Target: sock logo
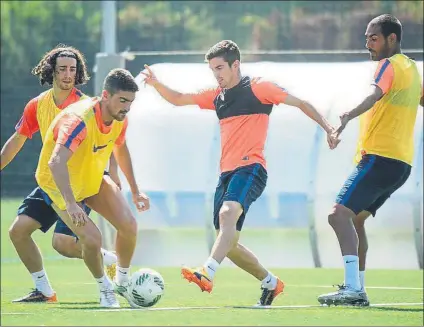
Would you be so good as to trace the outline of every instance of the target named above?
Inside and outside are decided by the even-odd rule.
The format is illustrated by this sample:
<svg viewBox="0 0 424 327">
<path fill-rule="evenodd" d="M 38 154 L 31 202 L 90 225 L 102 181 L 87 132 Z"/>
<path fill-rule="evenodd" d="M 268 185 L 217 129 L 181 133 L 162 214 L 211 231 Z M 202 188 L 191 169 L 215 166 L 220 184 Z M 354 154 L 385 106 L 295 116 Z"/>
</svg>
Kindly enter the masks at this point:
<svg viewBox="0 0 424 327">
<path fill-rule="evenodd" d="M 123 272 L 119 270 L 119 271 L 121 274 L 125 274 L 126 276 L 127 272 Z"/>
<path fill-rule="evenodd" d="M 356 261 L 354 260 L 350 260 L 352 261 L 346 261 L 346 263 L 351 263 Z"/>
<path fill-rule="evenodd" d="M 215 272 L 215 268 L 214 270 L 211 266 L 208 265 L 208 268 L 213 271 Z"/>
<path fill-rule="evenodd" d="M 44 273 L 42 276 L 38 276 L 38 279 L 40 279 L 44 277 L 45 277 Z"/>
</svg>

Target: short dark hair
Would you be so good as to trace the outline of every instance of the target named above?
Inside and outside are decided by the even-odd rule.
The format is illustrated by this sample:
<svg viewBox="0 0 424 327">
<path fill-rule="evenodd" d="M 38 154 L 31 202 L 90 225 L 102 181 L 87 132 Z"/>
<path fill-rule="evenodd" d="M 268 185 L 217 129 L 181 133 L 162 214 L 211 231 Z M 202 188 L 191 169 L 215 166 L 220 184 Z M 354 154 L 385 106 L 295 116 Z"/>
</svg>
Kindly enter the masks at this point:
<svg viewBox="0 0 424 327">
<path fill-rule="evenodd" d="M 120 91 L 135 92 L 139 90 L 138 86 L 134 78 L 131 73 L 127 70 L 121 68 L 117 68 L 110 71 L 104 80 L 103 89 L 107 91 L 112 95 Z"/>
<path fill-rule="evenodd" d="M 397 41 L 399 44 L 401 42 L 402 38 L 402 26 L 399 20 L 394 16 L 390 14 L 383 14 L 373 19 L 370 23 L 370 25 L 375 25 L 379 26 L 384 37 L 387 38 L 390 34 L 394 33 L 396 35 Z"/>
<path fill-rule="evenodd" d="M 46 83 L 49 85 L 53 85 L 54 73 L 56 66 L 57 58 L 62 57 L 67 57 L 76 59 L 77 64 L 77 68 L 75 80 L 75 85 L 83 85 L 87 83 L 90 78 L 88 74 L 85 59 L 82 53 L 77 49 L 73 47 L 60 44 L 45 54 L 38 64 L 32 69 L 32 74 L 39 77 L 40 83 L 42 86 Z"/>
<path fill-rule="evenodd" d="M 230 68 L 236 60 L 240 61 L 241 57 L 239 48 L 236 43 L 230 40 L 224 40 L 219 42 L 213 46 L 209 49 L 205 56 L 205 60 L 208 61 L 214 58 L 218 57 L 222 57 L 226 63 L 228 61 Z"/>
</svg>

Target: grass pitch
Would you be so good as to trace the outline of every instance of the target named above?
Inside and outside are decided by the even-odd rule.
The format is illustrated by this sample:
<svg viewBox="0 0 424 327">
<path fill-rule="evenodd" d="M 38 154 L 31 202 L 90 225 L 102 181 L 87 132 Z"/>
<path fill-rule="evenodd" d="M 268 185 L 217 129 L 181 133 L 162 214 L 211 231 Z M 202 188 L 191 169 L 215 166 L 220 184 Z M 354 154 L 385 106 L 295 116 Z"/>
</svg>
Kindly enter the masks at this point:
<svg viewBox="0 0 424 327">
<path fill-rule="evenodd" d="M 119 310 L 106 310 L 98 308 L 98 293 L 97 286 L 82 261 L 74 259 L 62 259 L 51 247 L 51 232 L 44 234 L 37 232 L 35 238 L 45 258 L 45 265 L 50 281 L 57 292 L 59 300 L 59 304 L 12 304 L 10 301 L 27 293 L 32 286 L 32 280 L 25 268 L 19 261 L 6 233 L 13 219 L 19 202 L 13 201 L 1 201 L 1 325 L 70 325 L 74 326 L 83 325 L 111 326 L 116 325 L 150 326 L 201 325 L 228 326 L 247 325 L 251 326 L 292 325 L 423 325 L 423 271 L 368 270 L 366 278 L 367 291 L 373 306 L 367 308 L 319 307 L 316 298 L 319 294 L 334 290 L 330 285 L 342 281 L 343 271 L 338 269 L 278 269 L 272 270 L 286 282 L 285 294 L 276 299 L 272 309 L 256 309 L 250 308 L 260 297 L 260 283 L 247 274 L 235 268 L 222 268 L 217 275 L 214 290 L 211 294 L 203 293 L 194 284 L 189 284 L 180 277 L 179 268 L 156 268 L 165 278 L 165 295 L 157 305 L 149 310 L 132 310 L 123 298 Z"/>
</svg>

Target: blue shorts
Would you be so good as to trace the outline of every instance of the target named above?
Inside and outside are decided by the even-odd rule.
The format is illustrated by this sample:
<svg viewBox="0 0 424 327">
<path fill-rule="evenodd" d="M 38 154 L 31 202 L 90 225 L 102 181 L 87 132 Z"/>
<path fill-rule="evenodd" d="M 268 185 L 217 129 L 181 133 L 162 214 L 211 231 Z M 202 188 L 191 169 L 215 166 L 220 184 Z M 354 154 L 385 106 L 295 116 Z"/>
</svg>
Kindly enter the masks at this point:
<svg viewBox="0 0 424 327">
<path fill-rule="evenodd" d="M 353 172 L 346 181 L 336 199 L 336 203 L 343 205 L 353 211 L 356 215 L 363 211 L 369 211 L 374 217 L 377 211 L 395 191 L 401 187 L 407 180 L 411 172 L 411 166 L 401 161 L 376 155 L 364 155 Z"/>
<path fill-rule="evenodd" d="M 45 192 L 39 187 L 37 187 L 26 197 L 18 209 L 17 214 L 20 215 L 27 215 L 41 224 L 40 230 L 45 233 L 56 223 L 56 226 L 54 232 L 71 236 L 76 237 L 76 236 L 68 226 L 63 222 L 59 216 L 51 206 L 51 201 Z M 88 216 L 89 212 L 90 214 L 90 209 L 85 205 L 85 210 Z"/>
<path fill-rule="evenodd" d="M 267 180 L 267 172 L 263 166 L 257 163 L 251 165 L 240 167 L 232 171 L 222 173 L 219 179 L 218 185 L 216 189 L 214 200 L 214 225 L 216 230 L 220 230 L 219 219 L 219 213 L 224 201 L 234 201 L 239 203 L 242 205 L 243 211 L 236 225 L 236 230 L 241 231 L 245 218 L 251 204 L 258 199 L 265 189 Z"/>
</svg>

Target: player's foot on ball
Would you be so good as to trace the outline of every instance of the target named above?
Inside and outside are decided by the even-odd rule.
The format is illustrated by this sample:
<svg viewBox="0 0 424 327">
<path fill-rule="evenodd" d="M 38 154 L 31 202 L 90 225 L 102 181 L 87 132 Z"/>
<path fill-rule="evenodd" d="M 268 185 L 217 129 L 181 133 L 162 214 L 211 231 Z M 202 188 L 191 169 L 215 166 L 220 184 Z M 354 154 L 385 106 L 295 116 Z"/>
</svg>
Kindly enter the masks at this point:
<svg viewBox="0 0 424 327">
<path fill-rule="evenodd" d="M 368 298 L 366 294 L 363 290 L 356 290 L 345 285 L 338 285 L 339 290 L 338 291 L 320 295 L 317 300 L 323 305 L 335 305 L 362 306 L 369 306 L 369 302 Z"/>
<path fill-rule="evenodd" d="M 108 289 L 100 291 L 100 306 L 106 308 L 119 308 L 120 306 L 119 302 L 117 299 L 113 289 Z"/>
<path fill-rule="evenodd" d="M 116 273 L 116 265 L 114 262 L 113 264 L 109 265 L 106 266 L 105 269 L 106 274 L 109 278 L 110 280 L 114 280 Z"/>
<path fill-rule="evenodd" d="M 201 290 L 204 291 L 211 293 L 213 286 L 213 282 L 203 267 L 196 268 L 194 269 L 186 267 L 183 267 L 181 271 L 183 278 L 190 282 L 193 282 L 200 287 Z"/>
<path fill-rule="evenodd" d="M 114 285 L 114 292 L 119 295 L 125 298 L 128 302 L 132 308 L 140 308 L 140 306 L 139 306 L 134 302 L 129 293 L 128 286 L 128 282 L 124 284 L 121 285 L 116 282 L 116 280 L 115 279 L 113 283 Z"/>
<path fill-rule="evenodd" d="M 257 306 L 267 306 L 271 305 L 273 301 L 279 294 L 284 292 L 283 291 L 285 286 L 283 282 L 278 278 L 277 279 L 277 284 L 275 288 L 271 290 L 266 288 L 262 287 L 262 294 L 259 300 L 256 305 Z"/>
<path fill-rule="evenodd" d="M 57 303 L 57 297 L 55 292 L 52 296 L 45 296 L 42 292 L 37 289 L 35 289 L 31 291 L 31 292 L 24 296 L 20 298 L 16 299 L 11 302 L 16 303 L 33 303 L 40 302 L 53 303 Z"/>
</svg>

